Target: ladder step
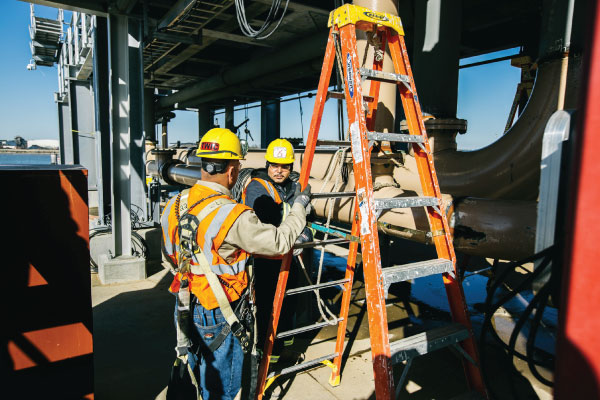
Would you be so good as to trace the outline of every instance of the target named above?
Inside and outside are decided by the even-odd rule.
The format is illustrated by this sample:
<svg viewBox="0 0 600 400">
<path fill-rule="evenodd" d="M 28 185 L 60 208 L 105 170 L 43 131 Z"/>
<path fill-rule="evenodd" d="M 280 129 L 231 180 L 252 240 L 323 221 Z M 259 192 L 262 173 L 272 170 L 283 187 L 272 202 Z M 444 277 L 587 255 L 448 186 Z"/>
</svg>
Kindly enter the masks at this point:
<svg viewBox="0 0 600 400">
<path fill-rule="evenodd" d="M 295 249 L 302 248 L 310 248 L 327 245 L 328 244 L 336 244 L 348 242 L 351 240 L 344 238 L 334 238 L 336 239 L 331 239 L 301 243 L 294 244 L 293 248 Z"/>
<path fill-rule="evenodd" d="M 374 199 L 373 207 L 376 211 L 381 210 L 385 210 L 397 208 L 425 207 L 428 206 L 440 206 L 440 200 L 435 197 L 428 197 L 418 196 L 416 197 L 404 197 L 381 199 Z"/>
<path fill-rule="evenodd" d="M 452 261 L 440 258 L 432 260 L 422 261 L 401 265 L 394 266 L 382 269 L 383 279 L 383 283 L 386 296 L 389 288 L 391 284 L 417 278 L 428 276 L 435 274 L 445 273 L 454 271 Z"/>
<path fill-rule="evenodd" d="M 453 324 L 427 331 L 390 343 L 391 356 L 393 365 L 401 362 L 457 343 L 470 337 L 468 330 L 462 325 L 454 322 Z"/>
<path fill-rule="evenodd" d="M 311 325 L 302 327 L 287 331 L 282 332 L 277 334 L 276 338 L 279 339 L 291 336 L 294 336 L 301 333 L 307 332 L 321 328 L 327 326 L 333 326 L 327 322 L 321 322 Z M 344 319 L 342 318 L 336 318 L 335 323 L 337 324 Z"/>
<path fill-rule="evenodd" d="M 288 374 L 304 369 L 317 365 L 327 360 L 332 360 L 340 354 L 336 352 L 336 353 L 331 354 L 312 360 L 291 366 L 283 369 L 279 371 L 274 371 L 269 374 L 267 378 L 269 379 L 274 377 Z"/>
<path fill-rule="evenodd" d="M 349 281 L 349 279 L 342 279 L 340 280 L 332 281 L 308 286 L 291 289 L 286 291 L 286 295 L 293 295 L 301 293 L 309 292 L 314 290 L 319 289 L 341 285 Z"/>
<path fill-rule="evenodd" d="M 343 100 L 345 99 L 345 93 L 342 91 L 328 91 L 327 94 L 327 98 L 331 98 Z M 363 95 L 363 100 L 367 102 L 373 102 L 375 97 L 367 95 Z"/>
<path fill-rule="evenodd" d="M 379 81 L 384 82 L 395 83 L 402 82 L 410 84 L 410 77 L 407 75 L 398 74 L 389 72 L 378 71 L 366 68 L 362 67 L 364 68 L 360 68 L 360 72 L 362 79 L 367 79 Z"/>
<path fill-rule="evenodd" d="M 420 135 L 415 135 L 394 133 L 372 132 L 368 132 L 367 137 L 369 140 L 380 141 L 398 142 L 409 143 L 424 143 L 424 137 Z"/>
<path fill-rule="evenodd" d="M 352 191 L 354 192 L 340 192 L 320 193 L 313 193 L 311 196 L 312 199 L 333 198 L 355 197 L 356 193 L 357 192 Z"/>
<path fill-rule="evenodd" d="M 349 147 L 351 146 L 351 142 L 349 141 L 329 140 L 317 140 L 317 146 L 328 146 L 345 147 Z"/>
</svg>

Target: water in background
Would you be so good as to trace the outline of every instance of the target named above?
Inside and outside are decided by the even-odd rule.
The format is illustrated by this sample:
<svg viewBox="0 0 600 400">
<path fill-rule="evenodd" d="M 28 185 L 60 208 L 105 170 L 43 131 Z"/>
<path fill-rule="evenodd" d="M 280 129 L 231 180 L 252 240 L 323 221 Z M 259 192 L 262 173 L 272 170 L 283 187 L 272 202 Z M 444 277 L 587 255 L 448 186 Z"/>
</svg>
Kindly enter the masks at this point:
<svg viewBox="0 0 600 400">
<path fill-rule="evenodd" d="M 0 153 L 0 165 L 23 165 L 34 164 L 38 165 L 43 164 L 51 164 L 51 154 L 42 154 L 12 153 L 14 154 L 6 153 Z"/>
</svg>

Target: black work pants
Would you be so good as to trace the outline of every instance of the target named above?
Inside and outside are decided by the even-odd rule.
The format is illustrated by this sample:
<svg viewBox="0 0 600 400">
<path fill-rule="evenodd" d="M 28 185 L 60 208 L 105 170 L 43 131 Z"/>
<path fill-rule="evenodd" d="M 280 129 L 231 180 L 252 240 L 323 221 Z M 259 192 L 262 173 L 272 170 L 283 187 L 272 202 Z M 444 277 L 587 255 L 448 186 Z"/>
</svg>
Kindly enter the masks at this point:
<svg viewBox="0 0 600 400">
<path fill-rule="evenodd" d="M 263 351 L 265 343 L 270 319 L 273 309 L 273 303 L 281 265 L 281 260 L 276 260 L 260 258 L 255 258 L 254 263 L 255 285 L 255 291 L 257 310 L 256 321 L 257 319 L 257 348 Z M 297 296 L 285 296 L 280 316 L 277 331 L 282 332 L 290 330 L 294 328 L 294 324 Z M 287 289 L 292 288 L 297 286 L 297 280 L 298 270 L 297 266 L 292 263 L 288 277 L 287 285 Z M 274 354 L 280 353 L 283 346 L 283 340 L 276 340 L 274 347 Z"/>
</svg>

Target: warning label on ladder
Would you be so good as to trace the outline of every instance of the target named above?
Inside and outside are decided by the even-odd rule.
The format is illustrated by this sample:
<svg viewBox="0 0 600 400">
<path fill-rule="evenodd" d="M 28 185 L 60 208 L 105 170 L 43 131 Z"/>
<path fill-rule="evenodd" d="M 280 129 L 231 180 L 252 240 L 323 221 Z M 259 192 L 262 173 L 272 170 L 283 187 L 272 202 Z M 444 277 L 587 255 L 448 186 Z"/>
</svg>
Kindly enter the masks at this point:
<svg viewBox="0 0 600 400">
<path fill-rule="evenodd" d="M 351 142 L 352 152 L 355 163 L 361 163 L 363 160 L 363 156 L 362 145 L 360 136 L 360 132 L 358 122 L 351 123 L 350 130 Z"/>
</svg>

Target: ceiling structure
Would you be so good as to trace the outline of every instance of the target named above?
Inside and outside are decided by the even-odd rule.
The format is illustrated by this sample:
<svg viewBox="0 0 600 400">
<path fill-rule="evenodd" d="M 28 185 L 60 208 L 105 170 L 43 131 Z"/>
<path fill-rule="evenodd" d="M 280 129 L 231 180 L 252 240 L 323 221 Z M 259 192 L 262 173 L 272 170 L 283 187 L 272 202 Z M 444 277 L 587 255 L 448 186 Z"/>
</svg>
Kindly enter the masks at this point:
<svg viewBox="0 0 600 400">
<path fill-rule="evenodd" d="M 266 40 L 257 40 L 243 35 L 238 24 L 234 0 L 61 0 L 55 1 L 35 0 L 36 3 L 86 11 L 102 15 L 112 12 L 127 13 L 144 21 L 144 83 L 147 88 L 157 88 L 165 96 L 196 86 L 205 86 L 216 80 L 223 81 L 209 94 L 199 89 L 199 95 L 161 103 L 161 108 L 192 107 L 209 101 L 212 108 L 234 103 L 241 104 L 262 99 L 275 98 L 316 88 L 327 34 L 327 22 L 329 11 L 342 2 L 333 0 L 290 0 L 285 17 L 276 32 Z M 510 0 L 499 2 L 483 2 L 476 0 L 462 0 L 461 58 L 468 57 L 504 49 L 523 46 L 529 54 L 535 54 L 539 36 L 541 13 L 541 0 L 526 1 Z M 268 15 L 272 0 L 245 0 L 246 16 L 252 27 L 259 27 Z M 414 23 L 413 18 L 416 0 L 399 1 L 399 13 L 402 18 L 410 51 Z M 285 48 L 297 49 L 298 53 L 286 64 Z M 239 74 L 240 65 L 252 66 L 253 70 Z M 279 64 L 271 64 L 271 59 L 277 55 L 284 58 Z M 228 71 L 235 71 L 237 76 L 228 75 Z M 270 73 L 260 73 L 261 66 Z"/>
</svg>

